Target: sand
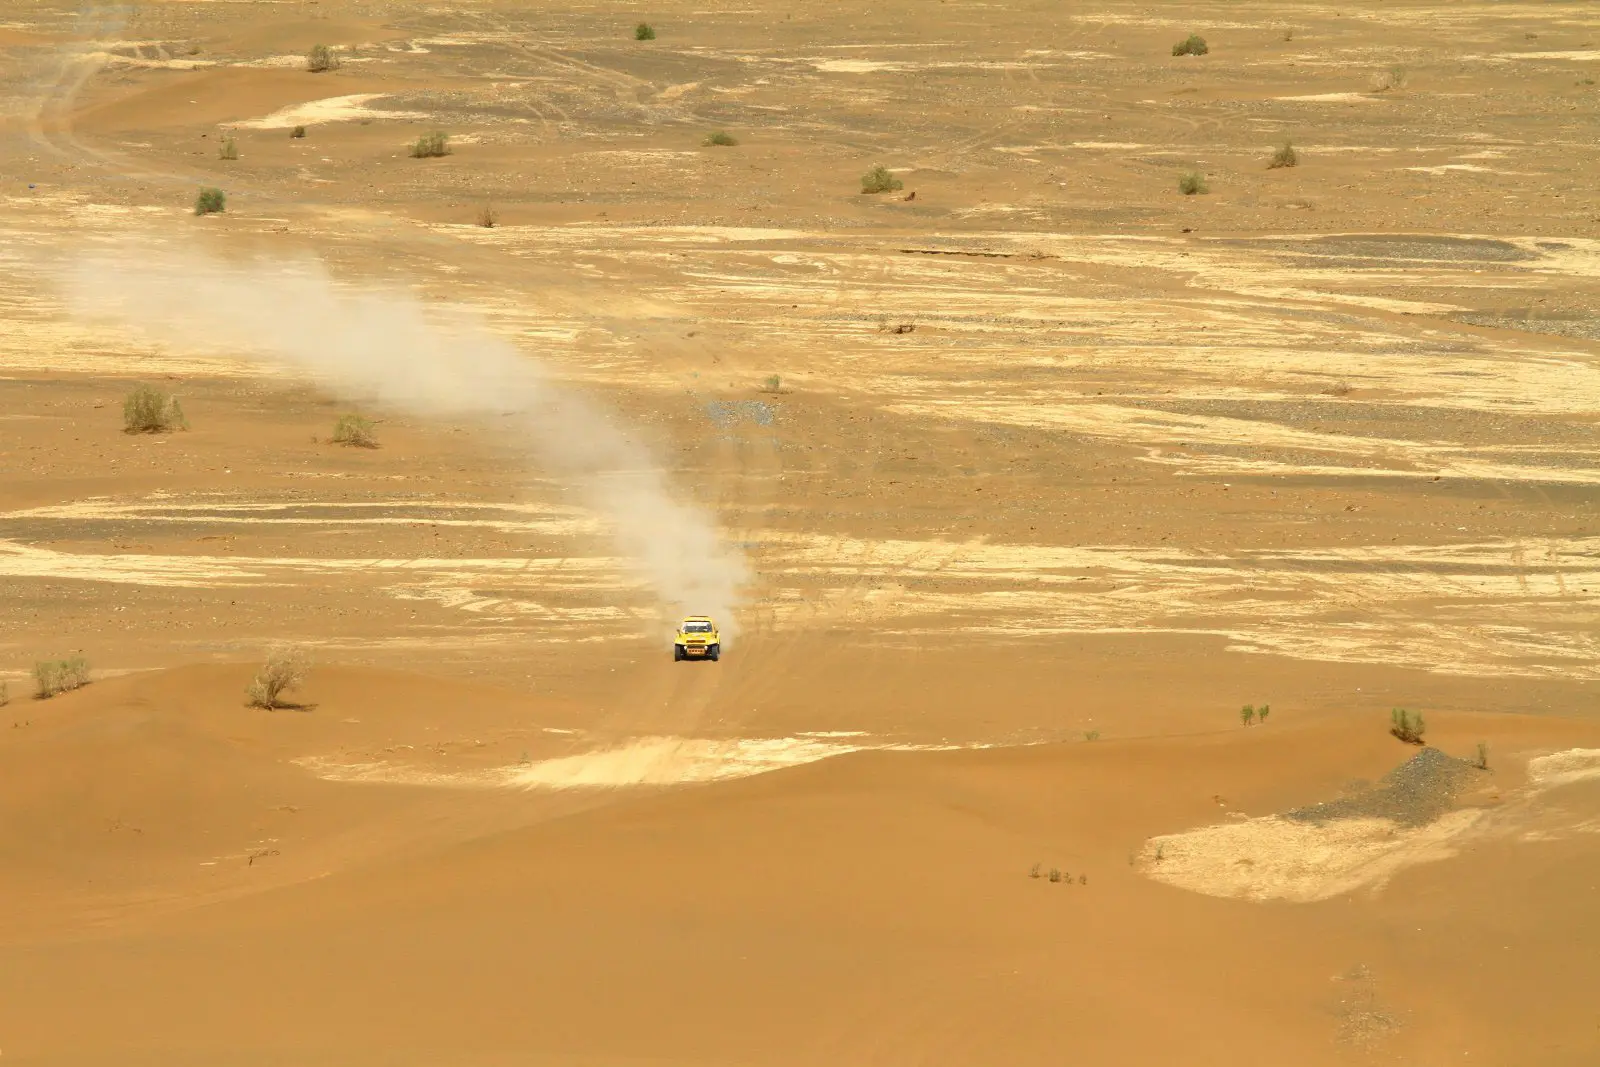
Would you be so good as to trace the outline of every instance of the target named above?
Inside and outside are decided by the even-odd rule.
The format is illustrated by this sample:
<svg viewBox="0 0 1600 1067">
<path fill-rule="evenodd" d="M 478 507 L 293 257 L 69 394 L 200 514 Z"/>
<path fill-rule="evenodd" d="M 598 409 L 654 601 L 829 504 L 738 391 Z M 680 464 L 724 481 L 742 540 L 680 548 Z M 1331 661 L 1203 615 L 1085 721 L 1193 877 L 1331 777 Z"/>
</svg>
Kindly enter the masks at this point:
<svg viewBox="0 0 1600 1067">
<path fill-rule="evenodd" d="M 1600 218 L 1596 11 L 1591 4 L 911 4 L 421 5 L 166 3 L 111 13 L 40 0 L 0 14 L 0 745 L 0 1054 L 8 1065 L 942 1064 L 1479 1064 L 1566 1067 L 1597 1062 L 1600 686 Z M 225 328 L 171 336 L 83 312 L 62 271 L 110 249 L 131 276 L 185 254 L 272 274 L 317 259 L 341 298 L 375 287 L 475 321 L 603 416 L 750 572 L 719 663 L 673 663 L 668 608 L 598 497 L 494 412 L 443 417 L 285 369 Z M 246 708 L 244 686 L 278 642 L 304 646 L 315 666 L 288 709 Z M 187 431 L 125 435 L 121 403 L 138 383 L 177 395 Z M 88 687 L 35 700 L 32 665 L 74 655 L 91 661 Z M 1387 734 L 1393 707 L 1426 713 L 1428 754 Z M 377 449 L 330 444 L 337 417 L 373 418 Z M 859 176 L 879 163 L 904 187 L 863 196 Z M 339 69 L 311 74 L 300 60 L 315 43 L 336 49 Z M 225 213 L 194 216 L 200 186 L 226 190 Z M 450 155 L 412 159 L 411 143 L 447 131 Z M 1207 56 L 1169 55 L 1190 31 L 1208 39 Z M 1286 140 L 1300 165 L 1266 166 Z"/>
</svg>

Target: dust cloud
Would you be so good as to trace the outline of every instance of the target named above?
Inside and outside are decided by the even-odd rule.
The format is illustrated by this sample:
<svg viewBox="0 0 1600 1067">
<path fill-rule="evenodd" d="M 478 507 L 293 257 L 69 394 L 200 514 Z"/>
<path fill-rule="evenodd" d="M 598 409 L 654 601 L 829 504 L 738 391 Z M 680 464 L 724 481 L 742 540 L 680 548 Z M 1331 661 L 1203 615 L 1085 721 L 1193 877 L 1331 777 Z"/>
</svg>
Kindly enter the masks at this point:
<svg viewBox="0 0 1600 1067">
<path fill-rule="evenodd" d="M 68 306 L 80 317 L 113 321 L 137 329 L 156 342 L 183 349 L 223 350 L 276 363 L 311 377 L 335 395 L 361 399 L 377 407 L 440 420 L 470 420 L 514 433 L 526 444 L 530 462 L 580 491 L 584 503 L 612 527 L 619 552 L 655 593 L 664 613 L 709 613 L 723 622 L 725 640 L 735 627 L 734 609 L 749 573 L 742 554 L 722 540 L 709 513 L 679 497 L 647 448 L 632 440 L 601 409 L 554 380 L 535 356 L 514 346 L 462 309 L 427 304 L 407 293 L 338 284 L 321 262 L 312 258 L 231 262 L 191 252 L 155 251 L 142 245 L 90 256 L 62 268 L 61 279 Z"/>
</svg>

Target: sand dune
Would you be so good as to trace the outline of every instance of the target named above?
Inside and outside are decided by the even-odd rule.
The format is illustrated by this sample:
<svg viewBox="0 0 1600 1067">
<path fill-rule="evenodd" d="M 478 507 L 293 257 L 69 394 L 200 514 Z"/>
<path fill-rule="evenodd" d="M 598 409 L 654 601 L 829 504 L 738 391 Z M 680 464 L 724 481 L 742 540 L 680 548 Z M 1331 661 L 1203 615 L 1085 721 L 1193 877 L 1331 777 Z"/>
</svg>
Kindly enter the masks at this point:
<svg viewBox="0 0 1600 1067">
<path fill-rule="evenodd" d="M 0 12 L 0 1058 L 39 1067 L 994 1064 L 1589 1067 L 1598 1062 L 1599 618 L 1600 205 L 1593 4 L 919 4 L 417 5 L 163 3 L 113 9 L 39 1 Z M 275 710 L 246 705 L 246 686 L 282 643 L 309 657 L 310 673 Z M 718 662 L 675 663 L 669 635 L 684 610 L 716 611 L 728 644 Z M 170 432 L 123 432 L 136 386 L 163 392 Z M 39 698 L 34 672 L 82 658 L 89 684 Z M 1398 708 L 1427 716 L 1423 746 L 1389 734 Z"/>
</svg>

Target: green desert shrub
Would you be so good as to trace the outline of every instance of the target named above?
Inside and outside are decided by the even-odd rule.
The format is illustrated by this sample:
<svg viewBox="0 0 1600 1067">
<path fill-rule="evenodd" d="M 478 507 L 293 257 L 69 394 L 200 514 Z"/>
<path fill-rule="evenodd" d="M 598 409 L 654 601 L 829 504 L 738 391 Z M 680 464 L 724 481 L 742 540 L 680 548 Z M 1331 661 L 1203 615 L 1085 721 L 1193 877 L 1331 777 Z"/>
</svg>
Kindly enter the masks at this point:
<svg viewBox="0 0 1600 1067">
<path fill-rule="evenodd" d="M 1269 169 L 1291 168 L 1298 165 L 1298 155 L 1291 142 L 1286 142 L 1275 151 L 1269 163 Z"/>
<path fill-rule="evenodd" d="M 656 39 L 656 32 L 650 24 L 641 22 L 636 25 L 634 32 L 634 36 L 637 41 L 646 41 Z"/>
<path fill-rule="evenodd" d="M 239 159 L 239 153 L 236 141 L 233 137 L 229 136 L 222 141 L 219 147 L 219 158 L 226 161 L 232 161 Z"/>
<path fill-rule="evenodd" d="M 224 212 L 226 207 L 226 196 L 222 190 L 212 187 L 203 187 L 197 195 L 194 209 L 194 213 L 198 216 Z"/>
<path fill-rule="evenodd" d="M 1263 724 L 1266 722 L 1270 714 L 1270 705 L 1262 704 L 1257 710 L 1258 721 Z"/>
<path fill-rule="evenodd" d="M 893 176 L 889 170 L 879 163 L 864 174 L 861 180 L 862 194 L 875 194 L 902 189 L 904 183 Z"/>
<path fill-rule="evenodd" d="M 1413 744 L 1422 744 L 1426 728 L 1422 715 L 1418 713 L 1411 713 L 1404 709 L 1394 708 L 1391 717 L 1391 734 L 1402 741 Z"/>
<path fill-rule="evenodd" d="M 1240 717 L 1242 725 L 1247 726 L 1253 725 L 1256 715 L 1256 711 L 1253 705 L 1246 705 L 1241 708 Z"/>
<path fill-rule="evenodd" d="M 410 155 L 414 158 L 435 158 L 449 155 L 451 151 L 448 142 L 448 135 L 441 131 L 433 131 L 418 138 L 412 145 L 410 149 Z"/>
<path fill-rule="evenodd" d="M 726 132 L 718 130 L 711 133 L 706 139 L 704 143 L 708 146 L 715 146 L 728 147 L 735 146 L 739 143 L 735 138 Z"/>
<path fill-rule="evenodd" d="M 378 448 L 378 443 L 373 433 L 374 425 L 371 420 L 357 414 L 345 414 L 338 418 L 331 440 L 334 443 L 353 447 Z"/>
<path fill-rule="evenodd" d="M 1172 56 L 1194 55 L 1198 56 L 1207 54 L 1209 49 L 1205 40 L 1197 34 L 1191 33 L 1186 39 L 1177 43 L 1172 46 Z"/>
<path fill-rule="evenodd" d="M 72 657 L 67 659 L 40 661 L 35 664 L 33 674 L 39 699 L 47 699 L 61 693 L 76 689 L 89 683 L 89 664 L 83 657 Z"/>
<path fill-rule="evenodd" d="M 1208 187 L 1203 175 L 1198 172 L 1189 172 L 1182 175 L 1179 180 L 1179 189 L 1185 195 L 1194 195 L 1208 192 Z"/>
<path fill-rule="evenodd" d="M 315 44 L 307 54 L 307 70 L 314 73 L 324 72 L 336 69 L 340 66 L 339 56 L 330 48 L 323 44 Z"/>
<path fill-rule="evenodd" d="M 143 433 L 159 433 L 188 428 L 188 424 L 178 400 L 150 386 L 138 386 L 125 399 L 123 412 L 125 432 L 130 434 Z"/>
<path fill-rule="evenodd" d="M 283 699 L 283 693 L 301 684 L 310 668 L 309 657 L 303 650 L 288 646 L 279 646 L 270 652 L 265 663 L 247 687 L 246 695 L 249 706 L 271 710 L 288 706 Z"/>
</svg>

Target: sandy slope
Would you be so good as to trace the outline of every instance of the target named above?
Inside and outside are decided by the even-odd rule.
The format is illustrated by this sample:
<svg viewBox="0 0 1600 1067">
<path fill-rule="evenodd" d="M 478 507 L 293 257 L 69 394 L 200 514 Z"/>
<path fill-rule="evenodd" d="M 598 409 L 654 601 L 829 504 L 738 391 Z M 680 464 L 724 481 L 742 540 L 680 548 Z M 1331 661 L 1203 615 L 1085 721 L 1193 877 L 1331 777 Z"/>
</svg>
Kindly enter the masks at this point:
<svg viewBox="0 0 1600 1067">
<path fill-rule="evenodd" d="M 125 12 L 23 0 L 0 12 L 0 672 L 0 1046 L 5 1063 L 361 1065 L 929 1063 L 1579 1065 L 1600 1061 L 1593 1001 L 1600 799 L 1594 783 L 1600 379 L 1599 17 L 1588 3 L 1121 4 L 665 3 L 646 12 L 571 4 L 150 4 Z M 470 312 L 562 386 L 599 404 L 751 566 L 737 641 L 719 664 L 674 665 L 663 651 L 661 606 L 586 495 L 497 418 L 427 418 L 290 375 L 218 325 L 172 341 L 74 310 L 60 268 L 107 249 L 132 267 L 192 254 L 222 265 L 318 258 L 344 295 L 372 286 Z M 1288 819 L 1294 808 L 1356 797 L 1414 752 L 1385 733 L 1392 706 L 1425 710 L 1431 743 L 1459 758 L 1488 742 L 1492 765 L 1422 825 Z M 246 710 L 241 690 L 269 644 L 304 644 L 318 664 L 294 711 Z M 120 403 L 138 381 L 178 393 L 192 428 L 164 436 L 121 433 Z M 93 661 L 94 684 L 45 702 L 29 697 L 32 663 L 69 654 Z M 330 445 L 337 415 L 373 415 L 380 449 Z M 881 161 L 905 184 L 895 195 L 859 195 L 859 174 Z M 452 134 L 451 156 L 417 161 L 405 146 L 433 128 Z M 227 190 L 224 216 L 190 214 L 198 185 Z M 301 69 L 314 43 L 339 50 L 338 71 Z M 1204 58 L 1169 55 L 1191 30 L 1212 42 Z M 1269 702 L 1273 717 L 1244 730 L 1237 708 Z M 1177 176 L 1203 171 L 1211 192 L 1185 198 Z M 1301 165 L 1265 166 L 1286 139 Z"/>
<path fill-rule="evenodd" d="M 45 887 L 54 904 L 86 899 L 96 881 L 132 888 L 140 872 L 161 868 L 187 906 L 102 913 L 75 933 L 34 926 L 11 936 L 0 1021 L 22 1062 L 239 1063 L 809 1063 L 841 1056 L 860 1062 L 971 1063 L 1062 1054 L 1087 1062 L 1336 1063 L 1370 1045 L 1406 1063 L 1509 1062 L 1535 1038 L 1541 1063 L 1579 1063 L 1593 1048 L 1587 989 L 1599 977 L 1591 922 L 1599 793 L 1580 783 L 1551 793 L 1496 834 L 1462 838 L 1453 857 L 1399 870 L 1393 881 L 1314 904 L 1251 904 L 1168 887 L 1132 864 L 1146 836 L 1325 799 L 1352 776 L 1374 778 L 1412 752 L 1363 722 L 1270 725 L 1247 732 L 978 752 L 861 754 L 546 821 L 549 798 L 506 793 L 497 799 L 534 825 L 492 833 L 473 791 L 399 790 L 319 784 L 291 772 L 283 757 L 328 746 L 335 728 L 314 723 L 351 705 L 393 707 L 379 733 L 395 741 L 423 724 L 405 704 L 414 680 L 370 677 L 326 687 L 315 713 L 243 713 L 202 677 L 182 673 L 62 700 L 51 766 L 75 799 L 33 794 L 26 807 L 52 839 L 23 841 L 27 865 L 52 857 L 80 865 Z M 1561 720 L 1446 717 L 1433 727 L 1447 749 L 1488 734 L 1497 757 L 1470 802 L 1510 812 L 1527 755 L 1600 741 L 1595 728 Z M 278 819 L 266 856 L 218 848 L 269 818 Z M 120 744 L 121 770 L 101 761 L 86 736 L 115 730 L 143 736 Z M 470 694 L 438 693 L 465 721 L 489 711 Z M 210 850 L 223 869 L 172 878 Z M 1071 883 L 1027 876 L 1032 864 L 1065 870 Z M 43 762 L 8 745 L 6 757 Z"/>
</svg>

